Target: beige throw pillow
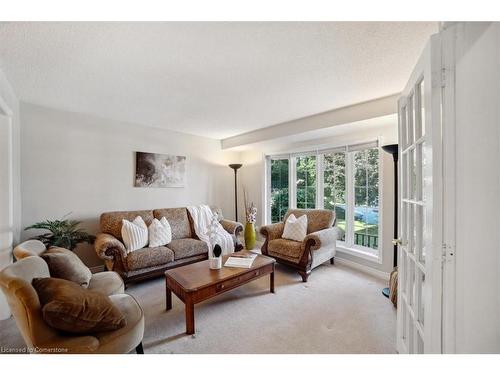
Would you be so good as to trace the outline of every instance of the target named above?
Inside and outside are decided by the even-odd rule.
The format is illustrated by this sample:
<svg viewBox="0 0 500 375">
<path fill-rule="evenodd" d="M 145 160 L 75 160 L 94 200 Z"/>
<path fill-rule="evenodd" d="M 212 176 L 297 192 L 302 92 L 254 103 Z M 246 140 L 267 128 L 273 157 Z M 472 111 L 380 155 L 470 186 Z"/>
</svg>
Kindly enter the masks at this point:
<svg viewBox="0 0 500 375">
<path fill-rule="evenodd" d="M 131 222 L 125 219 L 122 220 L 122 224 L 121 233 L 123 241 L 128 252 L 130 252 L 146 247 L 148 243 L 148 229 L 142 217 L 138 216 Z"/>
<path fill-rule="evenodd" d="M 172 236 L 171 229 L 170 225 L 165 217 L 162 217 L 161 221 L 155 218 L 152 222 L 148 228 L 149 236 L 149 247 L 157 247 L 166 245 L 172 241 Z"/>
<path fill-rule="evenodd" d="M 56 278 L 35 278 L 32 283 L 33 286 L 37 292 L 42 308 L 42 315 L 45 322 L 50 326 L 56 329 L 66 332 L 80 334 L 91 333 L 114 330 L 124 327 L 126 323 L 126 318 L 122 313 L 111 301 L 107 296 L 101 293 L 85 289 L 73 282 Z"/>
<path fill-rule="evenodd" d="M 297 219 L 293 213 L 287 219 L 285 223 L 284 230 L 282 238 L 302 242 L 307 234 L 307 227 L 308 223 L 306 215 L 303 215 L 298 218 Z"/>
<path fill-rule="evenodd" d="M 53 277 L 72 281 L 81 286 L 87 288 L 89 284 L 92 274 L 89 268 L 82 262 L 78 256 L 71 251 L 67 249 L 56 247 L 52 247 L 40 256 L 44 259 L 48 266 L 51 277 Z"/>
</svg>

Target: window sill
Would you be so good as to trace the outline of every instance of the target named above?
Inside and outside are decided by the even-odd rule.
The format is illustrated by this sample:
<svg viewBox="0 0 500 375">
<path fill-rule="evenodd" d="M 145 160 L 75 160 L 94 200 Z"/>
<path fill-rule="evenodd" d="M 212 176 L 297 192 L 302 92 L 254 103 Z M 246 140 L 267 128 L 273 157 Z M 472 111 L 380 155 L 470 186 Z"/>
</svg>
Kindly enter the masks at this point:
<svg viewBox="0 0 500 375">
<path fill-rule="evenodd" d="M 349 254 L 353 256 L 361 258 L 375 263 L 382 264 L 382 260 L 380 256 L 381 255 L 376 255 L 368 251 L 357 248 L 348 247 L 343 243 L 337 241 L 336 250 L 343 253 Z"/>
</svg>

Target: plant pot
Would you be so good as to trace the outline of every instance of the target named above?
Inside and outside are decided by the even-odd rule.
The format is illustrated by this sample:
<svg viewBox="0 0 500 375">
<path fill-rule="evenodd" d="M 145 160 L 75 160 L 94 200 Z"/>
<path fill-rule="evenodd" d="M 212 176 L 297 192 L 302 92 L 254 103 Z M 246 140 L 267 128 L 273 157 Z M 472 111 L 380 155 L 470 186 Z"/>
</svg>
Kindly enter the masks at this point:
<svg viewBox="0 0 500 375">
<path fill-rule="evenodd" d="M 246 223 L 245 228 L 244 236 L 245 240 L 245 246 L 246 250 L 251 250 L 255 247 L 256 239 L 256 232 L 254 223 Z"/>
</svg>

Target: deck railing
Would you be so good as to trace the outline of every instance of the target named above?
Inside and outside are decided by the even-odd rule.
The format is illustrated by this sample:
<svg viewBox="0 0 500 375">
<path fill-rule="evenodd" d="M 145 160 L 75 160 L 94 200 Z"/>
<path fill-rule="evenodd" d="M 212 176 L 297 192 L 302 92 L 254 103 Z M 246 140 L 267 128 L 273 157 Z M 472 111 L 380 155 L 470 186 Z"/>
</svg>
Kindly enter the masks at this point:
<svg viewBox="0 0 500 375">
<path fill-rule="evenodd" d="M 371 248 L 378 249 L 378 235 L 367 234 L 361 233 L 354 233 L 355 236 L 354 241 L 356 245 L 358 245 Z"/>
</svg>

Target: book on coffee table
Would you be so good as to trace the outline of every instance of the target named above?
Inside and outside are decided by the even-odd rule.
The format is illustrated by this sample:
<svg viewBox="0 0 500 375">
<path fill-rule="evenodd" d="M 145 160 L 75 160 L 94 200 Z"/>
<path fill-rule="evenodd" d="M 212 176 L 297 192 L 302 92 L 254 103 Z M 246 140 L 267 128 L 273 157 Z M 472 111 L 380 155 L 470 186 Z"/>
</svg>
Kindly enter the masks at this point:
<svg viewBox="0 0 500 375">
<path fill-rule="evenodd" d="M 226 261 L 224 265 L 225 267 L 246 268 L 251 268 L 252 265 L 254 260 L 257 256 L 257 254 L 251 254 L 248 253 L 244 254 L 232 254 Z"/>
</svg>

